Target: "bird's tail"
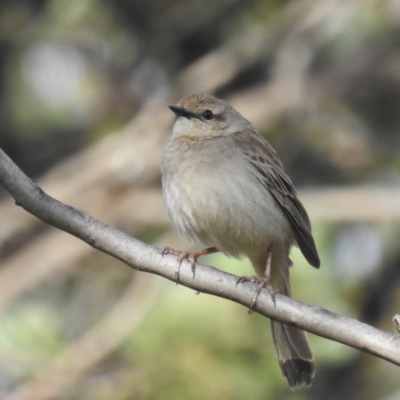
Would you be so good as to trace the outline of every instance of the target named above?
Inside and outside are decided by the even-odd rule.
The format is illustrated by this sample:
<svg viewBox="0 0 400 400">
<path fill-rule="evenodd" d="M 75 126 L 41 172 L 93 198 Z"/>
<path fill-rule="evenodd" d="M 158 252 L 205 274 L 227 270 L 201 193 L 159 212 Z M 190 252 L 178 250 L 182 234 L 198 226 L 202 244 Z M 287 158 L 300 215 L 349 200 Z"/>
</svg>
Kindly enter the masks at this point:
<svg viewBox="0 0 400 400">
<path fill-rule="evenodd" d="M 276 321 L 271 320 L 271 325 L 273 340 L 277 355 L 283 375 L 287 378 L 290 388 L 295 389 L 302 386 L 310 386 L 314 375 L 314 368 L 313 357 L 306 333 L 292 326 L 286 325 Z M 274 289 L 285 295 L 291 297 L 291 292 L 289 276 L 289 271 L 288 266 L 277 268 L 272 265 L 271 276 Z"/>
</svg>

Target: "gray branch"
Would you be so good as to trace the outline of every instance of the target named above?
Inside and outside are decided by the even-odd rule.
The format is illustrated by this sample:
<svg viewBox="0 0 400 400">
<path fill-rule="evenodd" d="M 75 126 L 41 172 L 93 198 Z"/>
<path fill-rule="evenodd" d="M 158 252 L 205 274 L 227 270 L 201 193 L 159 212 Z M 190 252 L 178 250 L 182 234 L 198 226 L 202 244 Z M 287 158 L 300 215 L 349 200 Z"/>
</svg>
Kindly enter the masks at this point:
<svg viewBox="0 0 400 400">
<path fill-rule="evenodd" d="M 136 270 L 156 274 L 172 281 L 175 280 L 176 257 L 172 255 L 162 256 L 160 249 L 139 241 L 83 212 L 58 201 L 45 193 L 15 165 L 11 159 L 0 149 L 0 181 L 15 199 L 16 204 L 43 221 L 75 236 L 91 246 L 120 260 Z M 299 302 L 278 293 L 276 294 L 276 307 L 267 291 L 263 291 L 257 300 L 256 312 L 273 319 L 296 326 L 311 333 L 339 342 L 379 357 L 400 366 L 400 337 L 379 330 L 353 319 L 341 316 L 320 308 Z M 256 287 L 253 283 L 247 283 L 236 286 L 237 277 L 208 266 L 197 264 L 195 278 L 193 278 L 189 262 L 183 262 L 179 279 L 181 284 L 196 291 L 210 294 L 228 299 L 249 307 Z"/>
</svg>

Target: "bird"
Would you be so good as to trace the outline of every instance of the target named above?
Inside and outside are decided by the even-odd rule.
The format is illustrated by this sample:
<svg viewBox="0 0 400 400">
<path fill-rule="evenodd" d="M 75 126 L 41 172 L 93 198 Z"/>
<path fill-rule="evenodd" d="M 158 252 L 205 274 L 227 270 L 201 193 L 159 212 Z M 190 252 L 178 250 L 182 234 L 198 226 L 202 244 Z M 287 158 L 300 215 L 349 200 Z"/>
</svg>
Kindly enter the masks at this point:
<svg viewBox="0 0 400 400">
<path fill-rule="evenodd" d="M 163 200 L 170 221 L 177 233 L 208 247 L 194 252 L 181 251 L 166 247 L 162 252 L 178 255 L 175 280 L 179 281 L 179 270 L 182 260 L 189 259 L 194 274 L 197 257 L 219 251 L 232 258 L 248 257 L 258 276 L 239 278 L 238 283 L 252 281 L 258 284 L 250 310 L 256 306 L 257 297 L 263 288 L 268 289 L 275 303 L 275 290 L 291 298 L 289 270 L 292 264 L 289 255 L 292 245 L 298 246 L 305 258 L 312 267 L 320 268 L 320 260 L 312 233 L 310 219 L 298 197 L 294 186 L 284 169 L 281 161 L 272 146 L 258 133 L 250 122 L 225 101 L 208 94 L 192 94 L 183 98 L 175 105 L 168 106 L 175 115 L 172 134 L 162 152 L 161 165 Z M 306 333 L 295 327 L 271 320 L 272 337 L 282 373 L 292 389 L 310 385 L 314 376 L 314 361 Z"/>
</svg>

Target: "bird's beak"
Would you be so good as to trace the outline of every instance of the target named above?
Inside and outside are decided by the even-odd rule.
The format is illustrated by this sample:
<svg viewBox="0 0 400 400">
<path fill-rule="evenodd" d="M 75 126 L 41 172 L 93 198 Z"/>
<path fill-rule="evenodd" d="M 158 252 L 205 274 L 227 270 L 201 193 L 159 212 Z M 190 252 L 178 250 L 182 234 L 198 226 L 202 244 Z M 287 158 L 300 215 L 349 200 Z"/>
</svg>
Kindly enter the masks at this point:
<svg viewBox="0 0 400 400">
<path fill-rule="evenodd" d="M 175 113 L 177 117 L 184 117 L 190 120 L 191 118 L 195 118 L 196 117 L 195 114 L 188 111 L 184 108 L 179 106 L 173 105 L 169 105 L 170 110 L 174 112 Z"/>
</svg>

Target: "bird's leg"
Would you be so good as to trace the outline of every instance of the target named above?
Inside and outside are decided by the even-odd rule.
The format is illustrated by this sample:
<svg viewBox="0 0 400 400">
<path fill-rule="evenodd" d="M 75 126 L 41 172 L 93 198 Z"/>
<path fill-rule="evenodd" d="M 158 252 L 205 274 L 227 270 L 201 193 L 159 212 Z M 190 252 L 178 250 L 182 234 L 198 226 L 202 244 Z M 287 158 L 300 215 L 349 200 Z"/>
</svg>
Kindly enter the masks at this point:
<svg viewBox="0 0 400 400">
<path fill-rule="evenodd" d="M 174 254 L 178 256 L 176 268 L 175 273 L 176 283 L 179 284 L 179 276 L 181 264 L 184 259 L 188 259 L 191 264 L 191 268 L 193 273 L 193 279 L 195 276 L 196 262 L 199 257 L 206 255 L 215 253 L 219 251 L 216 247 L 211 247 L 200 250 L 193 252 L 182 251 L 173 249 L 169 247 L 165 247 L 162 252 L 162 257 L 166 254 Z"/>
<path fill-rule="evenodd" d="M 239 278 L 236 284 L 247 282 L 254 282 L 258 284 L 254 295 L 249 309 L 249 313 L 253 312 L 257 302 L 258 297 L 262 289 L 266 288 L 270 294 L 274 304 L 276 304 L 275 297 L 275 291 L 271 283 L 271 266 L 272 254 L 270 249 L 267 254 L 266 265 L 265 271 L 263 276 L 252 276 L 254 277 L 244 276 Z"/>
</svg>

